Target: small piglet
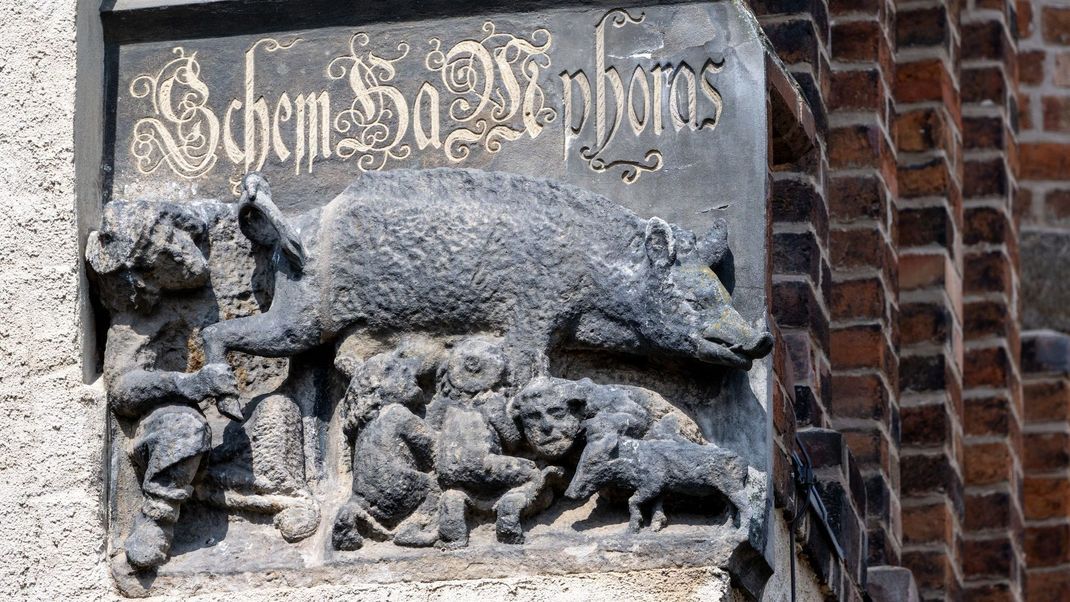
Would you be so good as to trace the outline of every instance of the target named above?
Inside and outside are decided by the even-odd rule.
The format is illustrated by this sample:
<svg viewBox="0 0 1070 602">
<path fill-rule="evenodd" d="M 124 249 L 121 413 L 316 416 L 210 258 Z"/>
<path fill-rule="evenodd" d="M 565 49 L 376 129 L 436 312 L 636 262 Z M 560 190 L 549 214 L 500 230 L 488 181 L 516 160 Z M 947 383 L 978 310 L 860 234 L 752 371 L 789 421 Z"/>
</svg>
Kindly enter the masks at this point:
<svg viewBox="0 0 1070 602">
<path fill-rule="evenodd" d="M 650 524 L 652 530 L 659 531 L 667 523 L 663 507 L 664 493 L 677 493 L 690 496 L 725 495 L 737 509 L 739 525 L 747 529 L 752 514 L 747 492 L 747 464 L 737 454 L 711 444 L 700 444 L 675 440 L 639 440 L 611 432 L 588 435 L 588 440 L 565 496 L 572 499 L 585 499 L 606 486 L 634 492 L 628 501 L 631 531 L 638 532 L 643 522 L 642 505 L 653 501 L 653 509 Z"/>
</svg>

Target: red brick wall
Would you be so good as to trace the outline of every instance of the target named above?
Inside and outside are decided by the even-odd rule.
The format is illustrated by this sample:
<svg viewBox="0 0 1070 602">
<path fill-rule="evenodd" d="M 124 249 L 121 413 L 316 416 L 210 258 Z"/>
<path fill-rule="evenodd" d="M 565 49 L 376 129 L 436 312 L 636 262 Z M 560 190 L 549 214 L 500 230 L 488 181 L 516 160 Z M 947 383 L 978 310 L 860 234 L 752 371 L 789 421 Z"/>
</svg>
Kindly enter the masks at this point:
<svg viewBox="0 0 1070 602">
<path fill-rule="evenodd" d="M 750 0 L 773 45 L 798 83 L 818 125 L 815 152 L 774 168 L 773 308 L 793 371 L 794 413 L 804 440 L 819 448 L 833 446 L 838 431 L 864 484 L 867 561 L 871 567 L 900 564 L 911 569 L 925 600 L 1070 600 L 1070 488 L 1064 460 L 1070 456 L 1070 433 L 1065 416 L 1038 415 L 1030 403 L 1053 405 L 1051 389 L 1069 396 L 1065 376 L 1037 375 L 1022 367 L 1019 239 L 1022 228 L 1070 229 L 1070 1 L 1054 0 Z"/>
<path fill-rule="evenodd" d="M 1023 0 L 1018 2 L 1019 57 L 1018 55 L 1021 183 L 1019 210 L 1023 226 L 1070 228 L 1070 3 L 1057 0 Z"/>
<path fill-rule="evenodd" d="M 963 525 L 962 564 L 967 599 L 1021 600 L 1024 560 L 1022 547 L 1021 450 L 1022 395 L 1019 366 L 1018 278 L 1018 236 L 1013 214 L 1017 169 L 1016 98 L 1015 73 L 1017 65 L 1016 5 L 1006 0 L 971 0 L 962 14 L 961 92 L 963 105 L 963 232 L 964 430 L 965 519 Z"/>
<path fill-rule="evenodd" d="M 752 4 L 787 70 L 793 76 L 816 124 L 813 146 L 808 153 L 776 153 L 772 168 L 772 309 L 782 344 L 777 350 L 792 381 L 783 396 L 792 400 L 801 445 L 813 460 L 819 491 L 844 558 L 835 558 L 818 523 L 805 520 L 799 534 L 801 552 L 828 587 L 831 599 L 858 599 L 864 589 L 870 559 L 899 561 L 896 433 L 895 352 L 896 294 L 892 229 L 895 161 L 889 126 L 891 62 L 889 28 L 891 6 L 876 1 L 868 16 L 845 16 L 841 27 L 831 27 L 824 0 L 754 0 Z M 877 46 L 848 48 L 854 38 L 850 29 L 860 27 L 880 32 L 885 41 Z M 783 459 L 801 451 L 780 429 Z M 868 58 L 884 60 L 884 67 L 856 67 Z M 791 515 L 795 511 L 783 494 L 777 500 Z M 842 42 L 839 56 L 829 54 L 837 38 Z M 845 4 L 834 9 L 847 15 L 852 9 Z M 830 349 L 841 349 L 841 357 L 830 357 Z M 867 514 L 867 506 L 875 503 L 876 512 Z M 883 542 L 876 550 L 867 540 Z"/>
<path fill-rule="evenodd" d="M 898 235 L 901 345 L 900 373 L 903 564 L 912 570 L 925 600 L 960 600 L 962 584 L 961 532 L 963 515 L 962 394 L 962 262 L 961 239 L 963 174 L 959 58 L 961 50 L 960 5 L 905 2 L 898 4 L 897 22 L 896 135 L 898 154 Z"/>
<path fill-rule="evenodd" d="M 832 280 L 830 300 L 830 359 L 832 374 L 829 410 L 831 426 L 843 433 L 864 478 L 867 495 L 868 564 L 899 564 L 901 551 L 898 432 L 898 282 L 895 244 L 897 180 L 893 94 L 895 80 L 894 45 L 896 7 L 887 0 L 831 0 L 831 16 L 828 156 L 830 169 L 827 182 L 830 219 L 830 257 Z"/>
<path fill-rule="evenodd" d="M 1043 346 L 1060 340 L 1065 344 L 1067 340 L 1065 335 L 1038 334 L 1024 337 L 1023 363 L 1025 367 L 1023 456 L 1024 480 L 1024 550 L 1028 563 L 1024 591 L 1029 602 L 1060 602 L 1070 598 L 1070 375 L 1065 364 L 1067 355 L 1061 353 L 1064 365 L 1051 365 L 1043 360 Z"/>
</svg>

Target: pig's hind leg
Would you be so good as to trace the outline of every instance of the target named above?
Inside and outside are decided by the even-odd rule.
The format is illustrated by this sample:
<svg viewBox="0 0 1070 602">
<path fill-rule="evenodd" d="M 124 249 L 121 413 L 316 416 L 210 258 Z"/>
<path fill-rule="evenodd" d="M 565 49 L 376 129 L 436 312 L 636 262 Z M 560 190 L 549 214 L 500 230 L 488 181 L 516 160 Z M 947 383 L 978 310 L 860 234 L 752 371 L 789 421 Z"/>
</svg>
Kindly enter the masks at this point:
<svg viewBox="0 0 1070 602">
<path fill-rule="evenodd" d="M 667 522 L 667 518 L 664 511 L 664 500 L 663 496 L 658 496 L 655 500 L 653 504 L 650 525 L 652 531 L 657 532 L 663 529 Z"/>
</svg>

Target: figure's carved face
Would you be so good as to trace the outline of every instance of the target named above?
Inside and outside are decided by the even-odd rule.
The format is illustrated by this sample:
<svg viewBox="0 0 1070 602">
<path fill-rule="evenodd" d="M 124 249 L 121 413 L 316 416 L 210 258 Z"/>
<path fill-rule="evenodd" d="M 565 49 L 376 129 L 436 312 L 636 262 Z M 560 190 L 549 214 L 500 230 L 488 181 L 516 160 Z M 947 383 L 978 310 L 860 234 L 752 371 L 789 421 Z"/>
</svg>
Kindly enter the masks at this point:
<svg viewBox="0 0 1070 602">
<path fill-rule="evenodd" d="M 358 369 L 355 380 L 356 389 L 366 395 L 373 394 L 383 404 L 396 403 L 412 406 L 422 398 L 423 392 L 418 384 L 417 371 L 420 363 L 416 359 L 400 357 L 396 354 L 383 354 L 371 357 Z"/>
<path fill-rule="evenodd" d="M 478 338 L 472 338 L 459 343 L 451 353 L 447 363 L 447 377 L 454 388 L 465 393 L 472 394 L 490 390 L 502 382 L 506 368 L 506 358 L 499 346 L 489 341 Z"/>
<path fill-rule="evenodd" d="M 536 454 L 541 458 L 549 460 L 557 460 L 569 452 L 573 446 L 581 430 L 581 413 L 585 400 L 577 395 L 577 388 L 566 383 L 558 383 L 552 379 L 540 377 L 532 380 L 522 389 L 514 400 L 513 412 L 520 424 L 525 439 Z"/>
<path fill-rule="evenodd" d="M 700 241 L 684 231 L 680 237 L 667 223 L 653 217 L 647 228 L 645 245 L 648 263 L 647 294 L 657 319 L 642 321 L 643 335 L 662 348 L 687 354 L 707 362 L 748 370 L 753 360 L 765 356 L 771 350 L 773 341 L 770 335 L 751 326 L 731 305 L 731 296 L 713 270 L 727 255 L 727 228 L 723 220 L 719 220 L 709 234 Z"/>
<path fill-rule="evenodd" d="M 100 230 L 90 233 L 86 248 L 86 258 L 98 280 L 104 302 L 117 311 L 135 310 L 146 311 L 154 307 L 162 291 L 195 289 L 207 284 L 209 274 L 207 260 L 198 245 L 207 230 L 206 222 L 193 206 L 175 203 L 126 202 L 114 201 L 105 206 Z"/>
</svg>

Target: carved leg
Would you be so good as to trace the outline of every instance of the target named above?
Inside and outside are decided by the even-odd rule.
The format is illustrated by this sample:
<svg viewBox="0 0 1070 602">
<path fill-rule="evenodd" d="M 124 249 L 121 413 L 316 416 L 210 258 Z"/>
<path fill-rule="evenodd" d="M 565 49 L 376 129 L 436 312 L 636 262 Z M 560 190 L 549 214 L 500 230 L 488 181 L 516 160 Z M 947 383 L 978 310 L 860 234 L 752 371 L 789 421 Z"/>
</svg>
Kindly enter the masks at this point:
<svg viewBox="0 0 1070 602">
<path fill-rule="evenodd" d="M 496 531 L 498 540 L 504 543 L 518 544 L 523 542 L 524 536 L 521 524 L 521 515 L 525 509 L 533 503 L 544 485 L 544 478 L 542 473 L 534 463 L 527 459 L 491 454 L 484 459 L 484 468 L 489 486 L 512 487 L 493 505 L 496 516 Z"/>
<path fill-rule="evenodd" d="M 309 317 L 269 311 L 262 314 L 217 322 L 206 327 L 201 332 L 207 366 L 219 366 L 229 371 L 226 356 L 227 351 L 239 351 L 262 357 L 289 357 L 313 347 L 320 342 L 321 331 Z M 243 416 L 236 397 L 228 396 L 216 399 L 217 407 L 221 413 L 234 420 L 242 420 Z"/>
<path fill-rule="evenodd" d="M 128 564 L 140 569 L 155 567 L 164 564 L 168 559 L 173 539 L 173 527 L 179 516 L 181 504 L 188 496 L 190 485 L 198 469 L 202 456 L 198 455 L 179 462 L 147 478 L 143 485 L 143 504 L 124 543 Z"/>
<path fill-rule="evenodd" d="M 413 514 L 398 530 L 394 538 L 394 543 L 401 546 L 412 547 L 427 547 L 432 545 L 440 538 L 439 523 L 439 496 L 437 490 L 431 492 L 421 505 Z"/>
<path fill-rule="evenodd" d="M 651 500 L 660 495 L 660 491 L 640 488 L 628 499 L 628 504 L 630 517 L 629 522 L 629 529 L 634 533 L 638 533 L 642 526 L 643 521 L 642 506 Z"/>
<path fill-rule="evenodd" d="M 239 351 L 262 357 L 289 357 L 313 347 L 320 342 L 321 331 L 307 315 L 294 315 L 289 312 L 268 311 L 262 314 L 217 322 L 206 327 L 201 332 L 207 364 L 225 363 L 227 351 Z"/>
<path fill-rule="evenodd" d="M 193 492 L 192 483 L 211 444 L 211 431 L 204 417 L 195 409 L 185 406 L 161 406 L 141 418 L 130 450 L 131 458 L 142 471 L 142 506 L 124 543 L 125 554 L 130 565 L 139 569 L 155 567 L 167 561 L 171 547 L 173 527 L 178 518 L 181 506 Z"/>
<path fill-rule="evenodd" d="M 335 550 L 352 551 L 360 549 L 363 545 L 363 538 L 360 534 L 357 525 L 357 515 L 354 507 L 357 503 L 352 496 L 339 510 L 334 522 L 332 533 L 332 545 Z"/>
<path fill-rule="evenodd" d="M 664 501 L 663 496 L 658 496 L 654 502 L 650 525 L 652 531 L 657 532 L 663 528 L 667 522 L 667 518 L 664 511 Z"/>
<path fill-rule="evenodd" d="M 467 545 L 469 535 L 466 521 L 467 509 L 469 498 L 466 494 L 458 490 L 448 490 L 443 492 L 439 500 L 439 531 L 442 541 L 451 547 L 462 547 Z"/>
<path fill-rule="evenodd" d="M 736 486 L 728 495 L 729 500 L 736 509 L 734 527 L 742 529 L 749 529 L 752 517 L 751 508 L 751 500 L 749 499 L 748 490 L 745 486 Z"/>
</svg>

